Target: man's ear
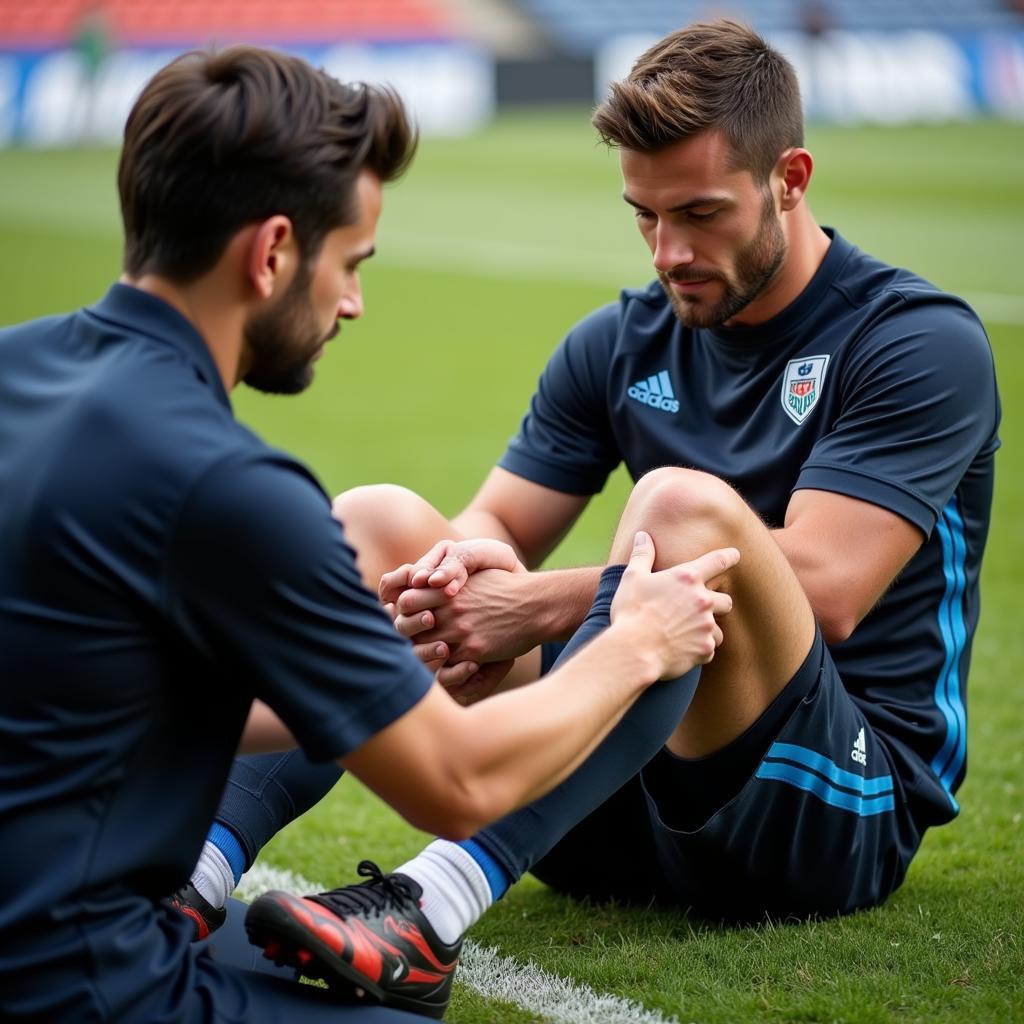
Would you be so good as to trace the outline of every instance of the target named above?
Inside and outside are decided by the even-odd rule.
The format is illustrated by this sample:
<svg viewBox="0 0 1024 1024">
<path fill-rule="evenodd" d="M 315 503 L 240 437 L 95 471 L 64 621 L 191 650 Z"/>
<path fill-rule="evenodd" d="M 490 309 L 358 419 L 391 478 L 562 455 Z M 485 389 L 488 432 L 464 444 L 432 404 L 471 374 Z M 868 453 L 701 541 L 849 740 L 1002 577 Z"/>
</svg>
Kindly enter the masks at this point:
<svg viewBox="0 0 1024 1024">
<path fill-rule="evenodd" d="M 298 263 L 298 248 L 290 218 L 283 215 L 275 215 L 258 224 L 249 246 L 247 263 L 248 276 L 259 297 L 267 300 L 289 283 Z"/>
<path fill-rule="evenodd" d="M 783 152 L 776 164 L 774 173 L 781 182 L 780 207 L 781 211 L 789 211 L 795 208 L 804 197 L 813 172 L 813 158 L 807 150 L 802 148 L 791 148 Z"/>
</svg>

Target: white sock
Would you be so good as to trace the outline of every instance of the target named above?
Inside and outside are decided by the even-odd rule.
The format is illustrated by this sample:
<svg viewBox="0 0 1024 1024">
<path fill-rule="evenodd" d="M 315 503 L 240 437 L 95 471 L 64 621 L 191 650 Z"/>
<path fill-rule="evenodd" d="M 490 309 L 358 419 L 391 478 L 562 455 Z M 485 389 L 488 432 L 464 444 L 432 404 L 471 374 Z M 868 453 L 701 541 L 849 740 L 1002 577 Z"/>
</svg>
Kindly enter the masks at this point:
<svg viewBox="0 0 1024 1024">
<path fill-rule="evenodd" d="M 209 841 L 206 841 L 190 880 L 198 892 L 214 907 L 221 908 L 225 905 L 228 897 L 235 887 L 234 877 L 229 863 L 218 847 Z"/>
<path fill-rule="evenodd" d="M 395 870 L 412 878 L 422 887 L 421 910 L 443 943 L 453 944 L 483 915 L 493 902 L 490 886 L 483 871 L 470 854 L 453 842 L 438 839 L 432 842 L 414 858 Z"/>
</svg>

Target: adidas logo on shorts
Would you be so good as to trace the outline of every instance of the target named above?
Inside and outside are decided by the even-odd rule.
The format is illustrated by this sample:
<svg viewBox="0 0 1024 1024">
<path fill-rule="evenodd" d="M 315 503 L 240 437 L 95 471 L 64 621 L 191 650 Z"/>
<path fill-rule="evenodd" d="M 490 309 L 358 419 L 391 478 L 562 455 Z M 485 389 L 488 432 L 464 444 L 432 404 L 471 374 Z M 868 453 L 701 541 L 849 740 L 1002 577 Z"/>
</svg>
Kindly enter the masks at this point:
<svg viewBox="0 0 1024 1024">
<path fill-rule="evenodd" d="M 864 728 L 861 728 L 851 750 L 851 758 L 856 762 L 866 767 L 867 758 L 866 755 L 866 741 Z"/>
<path fill-rule="evenodd" d="M 679 409 L 679 402 L 675 397 L 673 388 L 667 370 L 662 370 L 657 375 L 653 375 L 630 386 L 627 391 L 628 397 L 645 405 L 663 412 L 676 413 Z"/>
</svg>

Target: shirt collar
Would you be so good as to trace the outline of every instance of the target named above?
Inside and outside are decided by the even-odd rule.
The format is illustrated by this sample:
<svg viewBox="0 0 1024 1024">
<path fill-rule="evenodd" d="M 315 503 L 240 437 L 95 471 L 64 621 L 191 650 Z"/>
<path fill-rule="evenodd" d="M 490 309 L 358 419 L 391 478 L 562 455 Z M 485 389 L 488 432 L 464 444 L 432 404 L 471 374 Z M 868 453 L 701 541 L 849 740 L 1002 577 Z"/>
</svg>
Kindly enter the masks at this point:
<svg viewBox="0 0 1024 1024">
<path fill-rule="evenodd" d="M 755 325 L 731 327 L 719 326 L 708 330 L 718 344 L 748 348 L 752 343 L 761 349 L 775 341 L 791 336 L 801 323 L 819 308 L 823 295 L 833 282 L 845 263 L 854 247 L 831 228 L 824 226 L 823 231 L 830 238 L 831 242 L 822 262 L 804 289 L 790 304 L 769 320 Z"/>
<path fill-rule="evenodd" d="M 164 300 L 130 285 L 115 282 L 100 301 L 86 309 L 86 313 L 130 332 L 168 345 L 180 352 L 192 363 L 198 376 L 227 408 L 231 408 L 230 400 L 206 342 L 189 320 Z"/>
</svg>

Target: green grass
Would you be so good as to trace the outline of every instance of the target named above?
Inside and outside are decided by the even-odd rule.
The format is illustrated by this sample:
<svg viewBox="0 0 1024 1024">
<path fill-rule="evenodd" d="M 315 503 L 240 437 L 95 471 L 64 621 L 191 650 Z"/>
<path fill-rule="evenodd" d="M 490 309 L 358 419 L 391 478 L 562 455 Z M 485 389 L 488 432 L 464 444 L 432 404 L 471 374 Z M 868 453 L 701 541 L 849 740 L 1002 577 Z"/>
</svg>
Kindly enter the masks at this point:
<svg viewBox="0 0 1024 1024">
<path fill-rule="evenodd" d="M 1024 127 L 995 123 L 896 130 L 815 128 L 808 139 L 818 167 L 810 198 L 817 217 L 878 256 L 909 266 L 943 286 L 975 298 L 989 322 L 1005 407 L 996 508 L 984 577 L 984 614 L 975 646 L 970 709 L 970 769 L 957 822 L 929 834 L 903 888 L 883 908 L 836 921 L 726 930 L 673 914 L 573 904 L 526 879 L 473 930 L 478 942 L 687 1021 L 870 1022 L 1024 1020 L 1024 756 L 1024 631 L 1020 627 L 1024 550 L 1017 531 L 1024 518 L 1024 323 L 1019 249 L 1024 233 Z M 474 139 L 425 143 L 407 180 L 388 191 L 377 256 L 364 275 L 369 316 L 345 329 L 318 366 L 316 387 L 296 400 L 237 393 L 237 413 L 265 436 L 309 461 L 332 492 L 360 482 L 391 480 L 408 484 L 451 513 L 469 497 L 513 432 L 548 352 L 575 318 L 646 278 L 649 261 L 620 199 L 615 159 L 594 145 L 583 110 L 508 117 Z M 41 153 L 0 151 L 0 324 L 93 301 L 118 271 L 119 245 L 111 152 Z M 351 880 L 357 860 L 369 854 L 388 867 L 417 850 L 423 838 L 348 779 L 326 801 L 272 843 L 266 859 L 330 884 Z M 602 560 L 627 485 L 619 475 L 554 558 L 561 564 Z M 449 1019 L 459 1024 L 530 1021 L 530 1015 L 457 989 Z"/>
</svg>

